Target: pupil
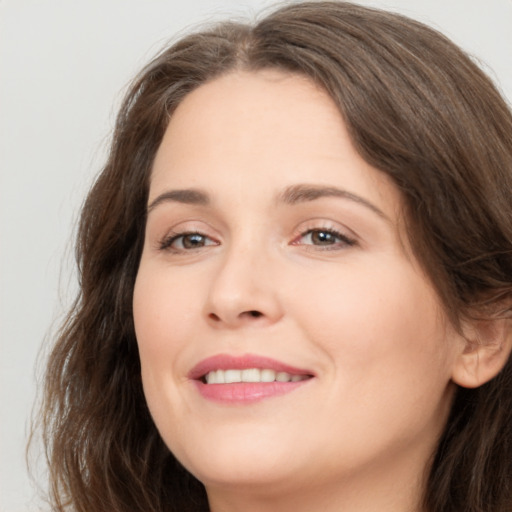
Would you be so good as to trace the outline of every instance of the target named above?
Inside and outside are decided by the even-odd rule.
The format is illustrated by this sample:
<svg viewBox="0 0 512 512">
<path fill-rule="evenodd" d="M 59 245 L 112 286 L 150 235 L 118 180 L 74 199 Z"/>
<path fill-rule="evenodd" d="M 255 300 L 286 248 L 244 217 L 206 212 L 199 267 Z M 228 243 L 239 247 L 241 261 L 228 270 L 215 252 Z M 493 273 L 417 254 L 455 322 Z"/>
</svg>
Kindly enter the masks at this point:
<svg viewBox="0 0 512 512">
<path fill-rule="evenodd" d="M 323 231 L 317 231 L 312 233 L 312 239 L 313 243 L 321 245 L 326 245 L 332 243 L 334 238 L 332 234 L 332 233 L 327 232 Z"/>
<path fill-rule="evenodd" d="M 202 235 L 196 234 L 192 234 L 184 237 L 183 242 L 183 246 L 186 248 L 193 248 L 197 247 L 205 245 L 204 244 L 204 238 Z"/>
</svg>

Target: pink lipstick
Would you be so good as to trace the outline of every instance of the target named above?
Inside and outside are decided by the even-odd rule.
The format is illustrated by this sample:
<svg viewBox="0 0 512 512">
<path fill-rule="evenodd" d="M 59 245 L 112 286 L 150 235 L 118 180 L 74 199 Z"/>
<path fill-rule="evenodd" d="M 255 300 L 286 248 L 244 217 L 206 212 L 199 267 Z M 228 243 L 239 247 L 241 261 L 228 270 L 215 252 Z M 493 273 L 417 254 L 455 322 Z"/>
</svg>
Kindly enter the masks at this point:
<svg viewBox="0 0 512 512">
<path fill-rule="evenodd" d="M 210 400 L 228 403 L 251 403 L 290 392 L 307 383 L 315 375 L 310 370 L 294 367 L 270 358 L 248 354 L 241 356 L 235 356 L 224 354 L 220 354 L 201 361 L 190 371 L 188 377 L 192 380 L 203 397 Z"/>
</svg>

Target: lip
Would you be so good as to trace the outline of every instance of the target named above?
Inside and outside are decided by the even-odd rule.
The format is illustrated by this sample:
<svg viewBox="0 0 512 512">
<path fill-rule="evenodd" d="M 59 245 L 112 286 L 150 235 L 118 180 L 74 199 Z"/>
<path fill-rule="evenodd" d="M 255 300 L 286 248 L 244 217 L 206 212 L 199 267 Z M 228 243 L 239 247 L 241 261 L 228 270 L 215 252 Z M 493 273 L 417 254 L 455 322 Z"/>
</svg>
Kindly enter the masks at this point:
<svg viewBox="0 0 512 512">
<path fill-rule="evenodd" d="M 235 356 L 227 354 L 219 354 L 203 360 L 193 367 L 189 373 L 187 378 L 198 380 L 211 371 L 218 370 L 236 369 L 265 368 L 271 369 L 277 372 L 286 372 L 295 375 L 306 375 L 315 376 L 311 370 L 295 367 L 271 358 L 251 354 L 247 354 L 240 356 Z"/>
<path fill-rule="evenodd" d="M 260 368 L 272 369 L 277 372 L 284 372 L 294 375 L 307 375 L 312 378 L 316 376 L 311 370 L 295 367 L 271 358 L 250 354 L 235 356 L 227 354 L 219 354 L 203 360 L 193 367 L 187 377 L 192 380 L 200 394 L 206 399 L 218 402 L 236 404 L 248 404 L 260 401 L 264 399 L 283 395 L 303 386 L 312 380 L 311 378 L 294 382 L 248 382 L 224 384 L 206 384 L 202 379 L 208 372 L 216 370 Z"/>
</svg>

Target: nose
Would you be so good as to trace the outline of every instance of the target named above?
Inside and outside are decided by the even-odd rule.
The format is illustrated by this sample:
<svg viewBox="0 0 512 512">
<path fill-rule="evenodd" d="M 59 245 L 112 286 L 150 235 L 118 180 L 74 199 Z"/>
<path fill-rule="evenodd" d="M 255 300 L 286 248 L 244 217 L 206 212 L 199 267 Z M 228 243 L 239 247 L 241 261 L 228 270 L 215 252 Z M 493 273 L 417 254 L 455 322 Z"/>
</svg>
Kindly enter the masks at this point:
<svg viewBox="0 0 512 512">
<path fill-rule="evenodd" d="M 205 310 L 209 324 L 217 328 L 237 328 L 243 326 L 256 325 L 261 326 L 270 325 L 278 321 L 283 315 L 282 305 L 279 296 L 279 292 L 275 276 L 275 265 L 263 251 L 251 250 L 247 247 L 233 248 L 223 255 L 210 284 Z"/>
</svg>

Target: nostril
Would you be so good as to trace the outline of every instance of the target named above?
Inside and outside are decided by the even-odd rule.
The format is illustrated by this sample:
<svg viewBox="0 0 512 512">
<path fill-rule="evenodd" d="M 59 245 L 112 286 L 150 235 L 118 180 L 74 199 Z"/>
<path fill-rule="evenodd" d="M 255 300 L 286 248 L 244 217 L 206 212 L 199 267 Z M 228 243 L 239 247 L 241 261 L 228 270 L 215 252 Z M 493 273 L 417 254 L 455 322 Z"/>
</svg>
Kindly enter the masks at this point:
<svg viewBox="0 0 512 512">
<path fill-rule="evenodd" d="M 260 318 L 264 316 L 262 312 L 255 310 L 248 310 L 240 313 L 237 317 L 239 320 L 251 318 Z M 228 316 L 224 317 L 212 312 L 208 314 L 208 318 L 215 323 L 229 322 L 235 321 L 235 319 Z"/>
</svg>

